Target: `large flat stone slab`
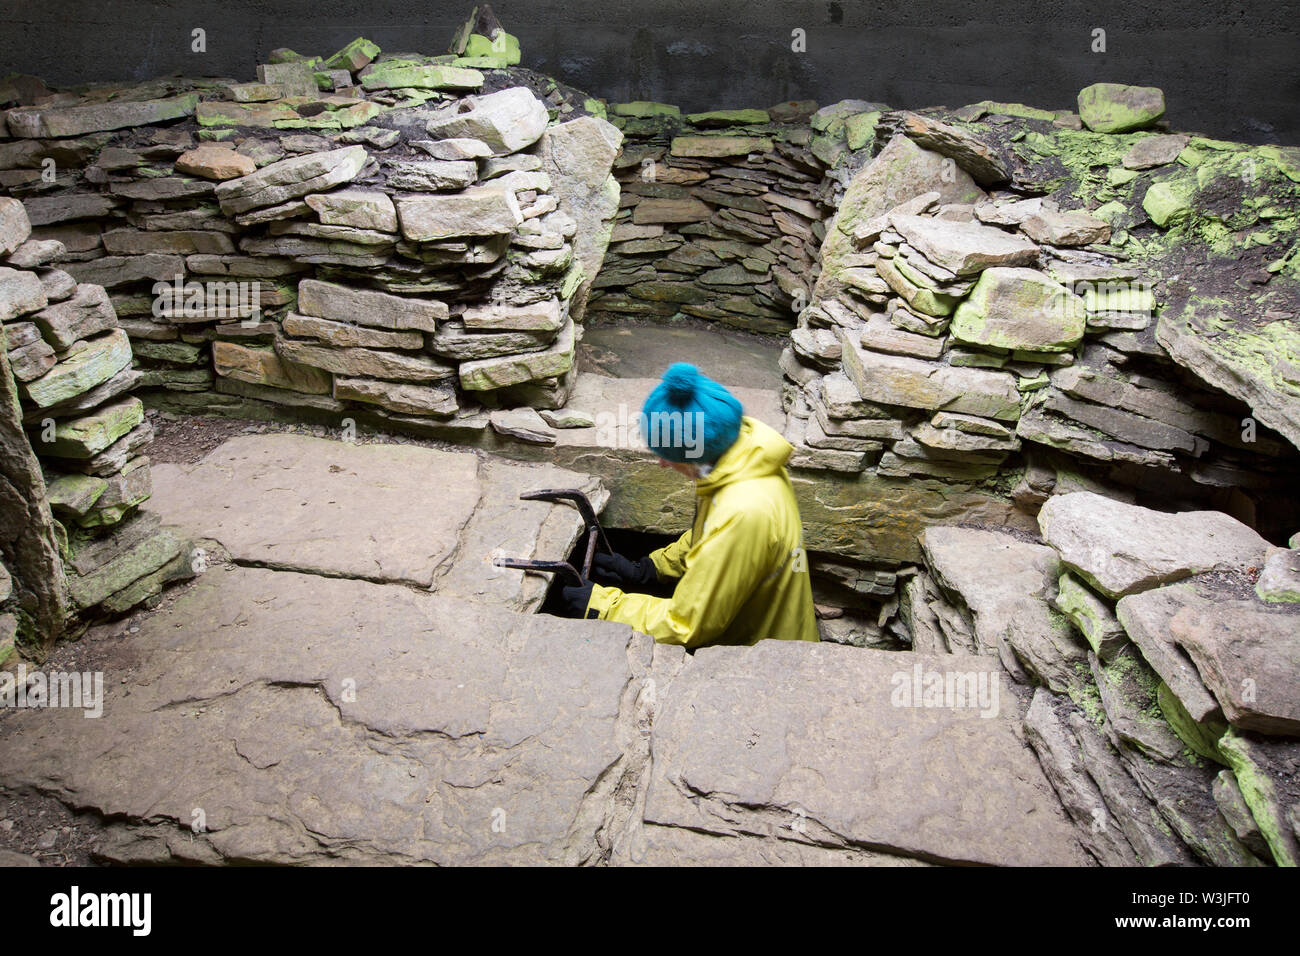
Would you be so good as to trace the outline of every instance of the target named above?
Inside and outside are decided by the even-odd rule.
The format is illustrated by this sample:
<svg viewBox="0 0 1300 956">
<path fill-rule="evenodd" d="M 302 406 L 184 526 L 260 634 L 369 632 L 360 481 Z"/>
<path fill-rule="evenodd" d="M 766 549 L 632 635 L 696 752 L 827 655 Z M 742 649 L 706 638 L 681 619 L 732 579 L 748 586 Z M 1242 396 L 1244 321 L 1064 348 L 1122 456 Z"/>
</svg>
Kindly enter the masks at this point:
<svg viewBox="0 0 1300 956">
<path fill-rule="evenodd" d="M 1044 539 L 1060 553 L 1063 561 L 1109 598 L 1118 598 L 1209 571 L 1239 571 L 1262 566 L 1269 543 L 1252 529 L 1226 514 L 1212 511 L 1169 513 L 1156 511 L 1089 492 L 1076 492 L 1049 498 L 1037 517 Z"/>
<path fill-rule="evenodd" d="M 588 862 L 603 855 L 598 840 L 617 804 L 612 790 L 644 762 L 644 741 L 633 730 L 636 690 L 650 670 L 654 642 L 619 624 L 525 615 L 399 587 L 258 568 L 212 567 L 164 609 L 144 619 L 130 646 L 135 666 L 111 674 L 100 719 L 86 719 L 77 707 L 16 712 L 0 726 L 0 779 L 5 787 L 33 787 L 126 822 L 106 853 L 133 862 L 447 864 L 548 864 Z"/>
<path fill-rule="evenodd" d="M 770 641 L 753 648 L 709 648 L 692 658 L 614 623 L 530 615 L 406 587 L 215 563 L 119 640 L 97 720 L 75 707 L 19 710 L 0 723 L 0 787 L 40 791 L 113 820 L 99 852 L 122 863 L 415 864 L 737 863 L 910 865 L 944 861 L 1007 864 L 1087 863 L 1072 829 L 1018 730 L 1021 706 L 1010 694 L 984 695 L 978 709 L 899 706 L 897 673 L 912 680 L 912 666 L 962 668 L 997 679 L 995 661 Z"/>
<path fill-rule="evenodd" d="M 896 852 L 932 861 L 1021 865 L 1083 865 L 1089 861 L 1038 762 L 1019 734 L 1020 704 L 1004 686 L 999 689 L 997 716 L 980 717 L 980 708 L 894 706 L 903 684 L 911 688 L 915 665 L 925 672 L 960 671 L 999 681 L 1002 668 L 988 657 L 928 655 L 770 641 L 748 648 L 701 649 L 662 692 L 651 740 L 653 766 L 644 815 L 647 823 L 684 827 L 718 835 L 759 834 L 782 840 Z"/>
<path fill-rule="evenodd" d="M 905 356 L 885 354 L 862 348 L 850 333 L 841 331 L 845 373 L 857 388 L 861 396 L 868 401 L 919 409 L 966 413 L 1014 422 L 1020 415 L 1019 393 L 1013 376 L 1005 372 L 937 364 Z"/>
<path fill-rule="evenodd" d="M 606 496 L 596 479 L 555 467 L 504 462 L 481 462 L 473 452 L 447 452 L 409 444 L 357 444 L 286 434 L 236 436 L 196 463 L 155 465 L 153 507 L 193 538 L 218 540 L 237 562 L 382 582 L 400 582 L 524 610 L 541 605 L 549 579 L 491 566 L 494 554 L 544 558 L 565 558 L 581 529 L 581 517 L 569 506 L 517 500 L 519 492 L 548 487 L 582 487 L 600 508 Z"/>
</svg>

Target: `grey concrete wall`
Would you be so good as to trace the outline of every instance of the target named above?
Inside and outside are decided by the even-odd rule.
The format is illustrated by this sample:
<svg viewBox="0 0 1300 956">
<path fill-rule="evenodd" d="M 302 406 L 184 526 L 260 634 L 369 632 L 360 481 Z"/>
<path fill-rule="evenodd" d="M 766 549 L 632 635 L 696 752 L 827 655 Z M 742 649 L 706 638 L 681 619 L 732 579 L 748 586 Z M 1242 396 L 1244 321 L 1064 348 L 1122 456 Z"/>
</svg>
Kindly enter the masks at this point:
<svg viewBox="0 0 1300 956">
<path fill-rule="evenodd" d="M 507 29 L 520 37 L 526 65 L 610 99 L 652 98 L 693 109 L 764 105 L 785 99 L 810 97 L 824 103 L 851 96 L 913 107 L 939 103 L 955 106 L 982 99 L 1014 100 L 1048 108 L 1072 108 L 1078 88 L 1101 80 L 1162 86 L 1165 91 L 1174 127 L 1248 141 L 1300 144 L 1300 22 L 1297 2 L 1181 0 L 971 3 L 954 0 L 908 3 L 844 0 L 503 0 L 493 5 Z M 275 46 L 327 54 L 361 33 L 388 50 L 444 51 L 455 27 L 468 13 L 473 0 L 290 0 L 281 3 L 118 0 L 3 0 L 0 4 L 0 71 L 33 72 L 56 84 L 148 77 L 172 72 L 252 78 L 254 67 Z M 207 31 L 207 53 L 190 52 L 190 31 L 199 26 Z M 1106 53 L 1090 52 L 1094 28 L 1106 30 Z M 791 32 L 806 31 L 807 52 L 791 52 Z"/>
</svg>

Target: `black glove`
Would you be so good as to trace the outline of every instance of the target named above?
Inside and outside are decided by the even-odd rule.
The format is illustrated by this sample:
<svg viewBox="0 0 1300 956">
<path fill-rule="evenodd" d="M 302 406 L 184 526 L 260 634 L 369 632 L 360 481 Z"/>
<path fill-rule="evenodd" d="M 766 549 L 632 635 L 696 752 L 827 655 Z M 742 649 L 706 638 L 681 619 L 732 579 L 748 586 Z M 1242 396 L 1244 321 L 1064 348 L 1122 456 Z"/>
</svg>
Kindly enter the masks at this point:
<svg viewBox="0 0 1300 956">
<path fill-rule="evenodd" d="M 591 582 L 585 581 L 580 585 L 572 585 L 563 587 L 561 591 L 561 599 L 565 616 L 575 618 L 582 618 L 587 615 L 587 606 L 590 601 L 593 587 Z M 596 616 L 594 609 L 590 616 Z"/>
<path fill-rule="evenodd" d="M 635 591 L 653 586 L 659 582 L 658 574 L 654 564 L 649 555 L 634 562 L 618 554 L 597 553 L 594 558 L 593 570 L 603 578 L 607 579 L 622 590 L 630 590 Z"/>
</svg>

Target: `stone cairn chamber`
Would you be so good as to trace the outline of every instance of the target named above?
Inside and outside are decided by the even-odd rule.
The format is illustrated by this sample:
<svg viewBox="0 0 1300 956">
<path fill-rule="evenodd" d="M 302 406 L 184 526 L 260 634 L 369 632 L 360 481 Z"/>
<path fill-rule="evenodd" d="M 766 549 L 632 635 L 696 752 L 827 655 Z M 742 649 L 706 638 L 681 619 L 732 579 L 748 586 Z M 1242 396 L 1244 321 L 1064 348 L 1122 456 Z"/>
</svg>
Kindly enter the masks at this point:
<svg viewBox="0 0 1300 956">
<path fill-rule="evenodd" d="M 0 316 L 4 329 L 0 661 L 35 658 L 91 621 L 155 601 L 166 583 L 193 576 L 190 545 L 149 511 L 151 412 L 300 421 L 433 438 L 535 459 L 591 419 L 565 413 L 579 378 L 575 357 L 585 323 L 701 321 L 782 339 L 780 408 L 805 517 L 824 637 L 857 646 L 996 657 L 1025 698 L 1025 732 L 1090 855 L 1101 864 L 1297 865 L 1300 859 L 1300 303 L 1300 148 L 1226 142 L 1168 129 L 1160 90 L 1100 83 L 1083 90 L 1071 111 L 992 102 L 911 110 L 860 100 L 688 113 L 658 102 L 608 103 L 520 66 L 519 43 L 488 15 L 470 19 L 445 56 L 383 51 L 361 37 L 327 58 L 276 49 L 252 80 L 177 77 L 56 92 L 29 75 L 0 80 Z M 1094 807 L 1105 806 L 1118 827 L 1096 827 Z"/>
</svg>

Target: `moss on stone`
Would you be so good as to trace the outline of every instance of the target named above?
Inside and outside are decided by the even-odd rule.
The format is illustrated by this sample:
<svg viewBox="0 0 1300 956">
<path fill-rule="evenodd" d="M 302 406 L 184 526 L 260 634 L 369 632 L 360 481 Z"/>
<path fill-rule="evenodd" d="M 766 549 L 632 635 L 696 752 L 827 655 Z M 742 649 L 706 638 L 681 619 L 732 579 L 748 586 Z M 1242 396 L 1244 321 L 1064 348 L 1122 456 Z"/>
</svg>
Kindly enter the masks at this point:
<svg viewBox="0 0 1300 956">
<path fill-rule="evenodd" d="M 1108 134 L 1064 128 L 1055 128 L 1045 132 L 1031 130 L 1012 148 L 1030 165 L 1038 166 L 1045 160 L 1060 162 L 1066 175 L 1048 180 L 1042 187 L 1053 193 L 1067 193 L 1086 207 L 1129 195 L 1129 188 L 1138 180 L 1119 177 L 1112 182 L 1112 169 L 1122 168 L 1122 160 L 1134 143 L 1143 138 L 1143 134 Z"/>
<path fill-rule="evenodd" d="M 1100 693 L 1093 681 L 1089 665 L 1084 661 L 1073 665 L 1080 680 L 1073 681 L 1067 692 L 1076 705 L 1080 707 L 1089 721 L 1099 730 L 1103 730 L 1106 724 L 1105 710 Z"/>
<path fill-rule="evenodd" d="M 632 102 L 610 104 L 608 109 L 611 114 L 616 116 L 634 118 L 667 117 L 680 118 L 681 114 L 680 108 L 675 105 L 650 101 L 630 101 Z"/>
<path fill-rule="evenodd" d="M 1184 179 L 1173 178 L 1152 185 L 1145 195 L 1142 205 L 1154 223 L 1160 227 L 1168 227 L 1184 220 L 1192 213 L 1192 201 L 1195 191 L 1193 184 Z"/>
<path fill-rule="evenodd" d="M 851 116 L 844 120 L 844 131 L 846 143 L 849 150 L 858 150 L 873 144 L 877 125 L 882 115 L 880 111 L 870 111 Z"/>
<path fill-rule="evenodd" d="M 1198 723 L 1189 713 L 1178 698 L 1161 680 L 1155 688 L 1155 698 L 1158 702 L 1159 712 L 1192 754 L 1226 765 L 1227 761 L 1219 751 L 1217 742 L 1227 728 L 1226 722 L 1209 720 Z"/>
<path fill-rule="evenodd" d="M 1017 103 L 1006 103 L 990 101 L 983 101 L 974 105 L 982 108 L 989 114 L 998 115 L 1050 122 L 1057 118 L 1058 112 L 1038 108 Z"/>
<path fill-rule="evenodd" d="M 1230 728 L 1218 741 L 1218 750 L 1233 773 L 1247 805 L 1278 865 L 1295 867 L 1300 864 L 1292 848 L 1295 844 L 1295 834 L 1286 832 L 1289 825 L 1272 781 L 1253 758 L 1251 745 Z"/>
<path fill-rule="evenodd" d="M 503 66 L 516 65 L 521 61 L 521 51 L 518 38 L 501 29 L 493 38 L 478 34 L 470 34 L 460 58 L 487 58 L 501 61 Z"/>
<path fill-rule="evenodd" d="M 770 122 L 770 116 L 766 110 L 756 109 L 724 109 L 687 114 L 686 118 L 692 125 L 712 126 L 738 126 L 766 124 Z"/>
</svg>

